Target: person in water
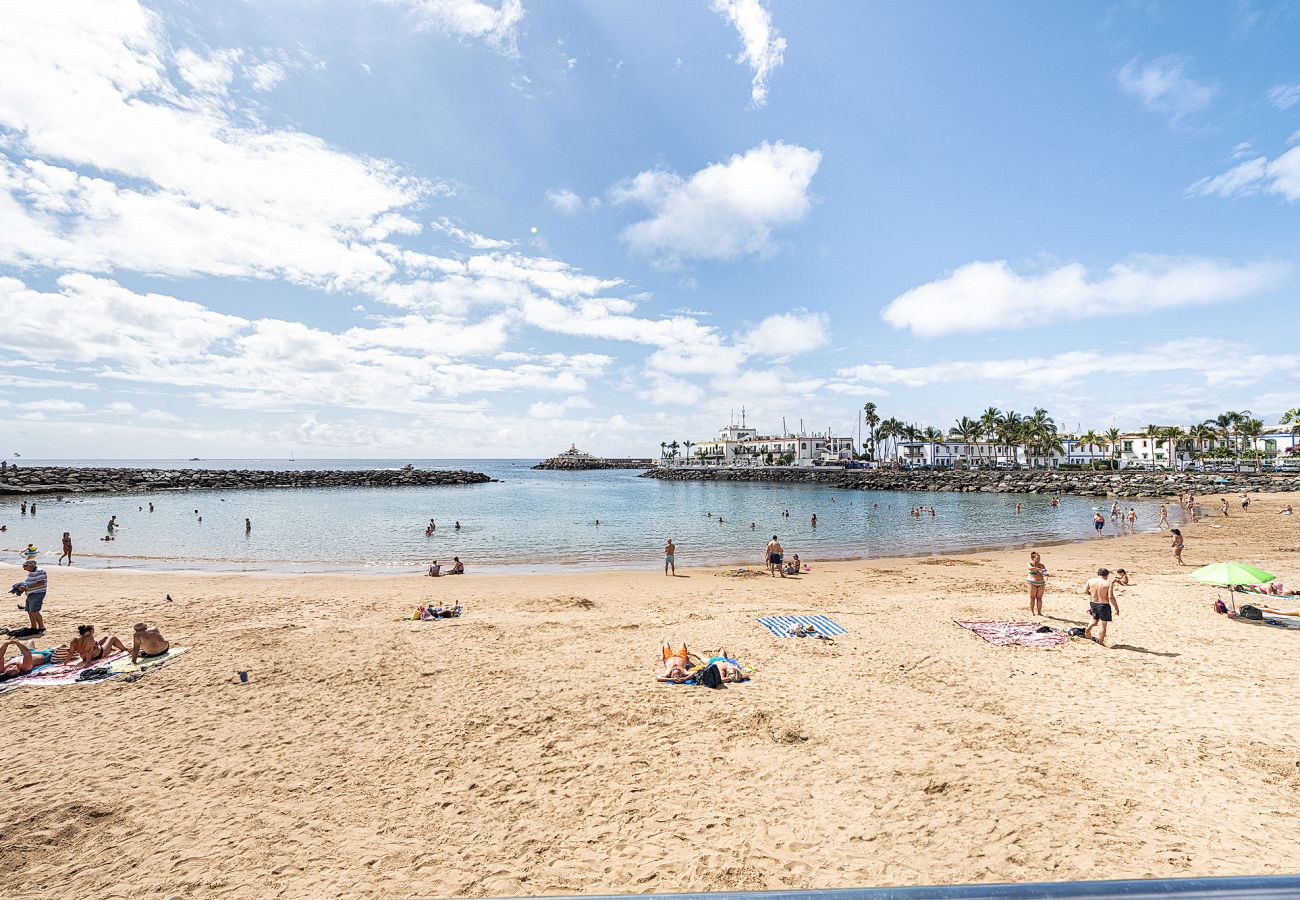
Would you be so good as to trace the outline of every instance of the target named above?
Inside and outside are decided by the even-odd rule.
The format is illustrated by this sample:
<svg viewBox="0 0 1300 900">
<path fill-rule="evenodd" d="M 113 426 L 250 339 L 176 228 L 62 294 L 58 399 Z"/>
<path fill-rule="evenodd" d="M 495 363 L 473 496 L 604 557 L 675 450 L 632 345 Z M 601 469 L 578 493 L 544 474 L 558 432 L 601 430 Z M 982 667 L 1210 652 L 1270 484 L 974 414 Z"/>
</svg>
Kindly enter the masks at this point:
<svg viewBox="0 0 1300 900">
<path fill-rule="evenodd" d="M 664 548 L 664 574 L 675 576 L 675 544 L 672 538 L 668 538 Z"/>
<path fill-rule="evenodd" d="M 135 623 L 131 652 L 131 663 L 135 663 L 140 659 L 163 656 L 170 650 L 170 643 L 162 635 L 157 627 L 150 627 L 145 622 Z"/>
<path fill-rule="evenodd" d="M 73 639 L 69 645 L 69 659 L 77 655 L 87 664 L 94 662 L 103 658 L 111 651 L 129 652 L 127 647 L 116 636 L 110 635 L 100 639 L 95 638 L 95 629 L 93 625 L 85 624 L 78 626 L 78 637 Z"/>
<path fill-rule="evenodd" d="M 68 566 L 72 566 L 72 558 L 73 546 L 71 537 L 69 532 L 64 532 L 62 536 L 62 553 L 57 561 L 60 566 L 66 557 Z"/>
</svg>

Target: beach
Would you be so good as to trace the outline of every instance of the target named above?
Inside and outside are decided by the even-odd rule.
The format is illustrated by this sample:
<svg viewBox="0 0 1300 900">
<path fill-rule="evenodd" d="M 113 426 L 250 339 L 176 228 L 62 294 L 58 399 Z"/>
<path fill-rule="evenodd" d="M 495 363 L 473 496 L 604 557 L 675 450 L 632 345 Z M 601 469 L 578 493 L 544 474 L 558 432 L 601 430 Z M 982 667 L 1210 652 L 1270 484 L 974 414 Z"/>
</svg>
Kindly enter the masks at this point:
<svg viewBox="0 0 1300 900">
<path fill-rule="evenodd" d="M 128 639 L 134 621 L 155 623 L 188 654 L 132 682 L 19 689 L 0 696 L 9 746 L 0 781 L 8 803 L 0 863 L 25 893 L 95 897 L 418 897 L 729 890 L 1274 873 L 1294 870 L 1293 836 L 1300 825 L 1300 716 L 1295 715 L 1300 632 L 1234 623 L 1210 608 L 1217 592 L 1185 577 L 1196 565 L 1230 559 L 1256 564 L 1300 587 L 1299 518 L 1276 513 L 1300 494 L 1257 496 L 1249 511 L 1185 526 L 1187 568 L 1174 564 L 1167 535 L 1146 533 L 1041 547 L 1049 573 L 1044 623 L 1062 628 L 1086 624 L 1082 584 L 1100 565 L 1130 571 L 1108 649 L 1077 638 L 1057 649 L 990 646 L 953 619 L 1025 620 L 1026 550 L 818 563 L 802 578 L 732 577 L 678 554 L 678 578 L 665 577 L 652 550 L 644 572 L 585 571 L 456 577 L 159 573 L 63 570 L 49 564 L 48 644 L 67 642 L 81 621 Z M 653 682 L 661 640 L 708 652 L 724 647 L 758 670 L 750 683 L 715 691 Z M 774 638 L 753 619 L 776 613 L 826 614 L 849 630 L 833 642 Z M 411 610 L 425 602 L 463 604 L 461 619 L 411 622 Z M 766 535 L 754 539 L 756 571 Z"/>
</svg>

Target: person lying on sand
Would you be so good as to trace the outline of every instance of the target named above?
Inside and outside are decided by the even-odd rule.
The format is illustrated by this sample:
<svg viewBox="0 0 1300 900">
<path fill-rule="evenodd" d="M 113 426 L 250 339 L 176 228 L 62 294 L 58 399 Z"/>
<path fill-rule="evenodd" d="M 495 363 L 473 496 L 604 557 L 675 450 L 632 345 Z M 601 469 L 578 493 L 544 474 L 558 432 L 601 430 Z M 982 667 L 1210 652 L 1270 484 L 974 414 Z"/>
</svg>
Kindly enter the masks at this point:
<svg viewBox="0 0 1300 900">
<path fill-rule="evenodd" d="M 128 648 L 115 636 L 110 635 L 98 640 L 94 634 L 95 629 L 93 625 L 85 624 L 78 626 L 79 636 L 69 643 L 70 657 L 79 657 L 87 664 L 101 659 L 111 651 L 128 652 Z"/>
<path fill-rule="evenodd" d="M 740 683 L 747 680 L 749 676 L 745 674 L 739 662 L 725 649 L 720 649 L 717 655 L 711 656 L 705 665 L 713 665 L 717 667 L 724 683 Z"/>
<path fill-rule="evenodd" d="M 438 619 L 451 618 L 460 617 L 462 608 L 458 606 L 454 607 L 432 606 L 427 606 L 421 610 L 420 615 L 421 621 L 428 621 Z"/>
<path fill-rule="evenodd" d="M 27 645 L 15 640 L 11 640 L 0 646 L 0 681 L 6 680 L 30 673 L 34 668 L 50 663 L 53 659 L 55 651 L 51 649 L 38 651 Z M 10 661 L 3 658 L 11 646 L 16 647 L 21 654 Z"/>
<path fill-rule="evenodd" d="M 142 658 L 158 657 L 166 654 L 170 648 L 170 644 L 161 634 L 157 627 L 149 627 L 145 622 L 135 623 L 130 659 L 133 664 Z"/>
<path fill-rule="evenodd" d="M 661 649 L 661 653 L 663 672 L 656 677 L 659 682 L 681 682 L 693 677 L 694 672 L 702 665 L 700 659 L 689 651 L 684 643 L 679 651 L 674 648 L 666 641 Z"/>
</svg>

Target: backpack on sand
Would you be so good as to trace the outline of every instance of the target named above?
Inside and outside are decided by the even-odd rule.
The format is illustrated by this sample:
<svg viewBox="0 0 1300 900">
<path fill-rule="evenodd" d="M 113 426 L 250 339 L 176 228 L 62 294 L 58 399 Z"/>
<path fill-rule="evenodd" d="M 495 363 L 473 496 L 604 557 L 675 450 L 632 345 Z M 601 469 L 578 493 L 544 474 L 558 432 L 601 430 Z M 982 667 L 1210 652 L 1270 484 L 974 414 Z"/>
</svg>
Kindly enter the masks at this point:
<svg viewBox="0 0 1300 900">
<path fill-rule="evenodd" d="M 1239 616 L 1249 620 L 1262 621 L 1264 617 L 1261 611 L 1257 607 L 1247 604 L 1241 607 L 1239 611 Z"/>
</svg>

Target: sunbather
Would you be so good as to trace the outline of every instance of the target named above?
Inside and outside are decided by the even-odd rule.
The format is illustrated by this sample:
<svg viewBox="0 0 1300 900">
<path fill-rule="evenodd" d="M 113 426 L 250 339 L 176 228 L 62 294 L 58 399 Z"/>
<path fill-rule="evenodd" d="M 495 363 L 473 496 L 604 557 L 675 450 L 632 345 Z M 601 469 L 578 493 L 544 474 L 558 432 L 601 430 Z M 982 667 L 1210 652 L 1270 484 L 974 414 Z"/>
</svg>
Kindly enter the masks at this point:
<svg viewBox="0 0 1300 900">
<path fill-rule="evenodd" d="M 748 680 L 749 676 L 744 673 L 740 664 L 726 649 L 721 649 L 718 654 L 710 657 L 706 665 L 716 665 L 724 683 L 738 683 Z"/>
<path fill-rule="evenodd" d="M 34 668 L 50 663 L 54 657 L 55 650 L 46 650 L 38 651 L 18 641 L 10 640 L 0 647 L 0 681 L 6 680 L 30 673 Z M 20 651 L 20 656 L 8 661 L 3 658 L 11 646 L 15 647 Z"/>
<path fill-rule="evenodd" d="M 437 619 L 460 617 L 462 609 L 460 606 L 452 607 L 434 606 L 426 606 L 421 610 L 420 617 L 421 621 L 427 621 Z"/>
<path fill-rule="evenodd" d="M 131 652 L 131 662 L 136 663 L 138 659 L 162 656 L 170 651 L 170 643 L 164 638 L 156 627 L 150 627 L 145 623 L 135 623 Z"/>
<path fill-rule="evenodd" d="M 69 643 L 70 657 L 79 656 L 83 662 L 88 664 L 104 658 L 110 651 L 129 652 L 127 647 L 116 636 L 110 635 L 98 640 L 94 634 L 95 629 L 93 625 L 84 624 L 78 626 L 79 636 Z"/>
<path fill-rule="evenodd" d="M 661 652 L 663 671 L 657 678 L 660 682 L 681 682 L 693 677 L 694 671 L 700 667 L 700 659 L 690 652 L 684 644 L 679 651 L 666 642 L 662 648 Z"/>
<path fill-rule="evenodd" d="M 1257 608 L 1263 613 L 1267 615 L 1294 617 L 1300 617 L 1300 609 L 1293 605 L 1292 609 L 1284 609 L 1272 607 L 1261 604 L 1256 604 Z"/>
</svg>

